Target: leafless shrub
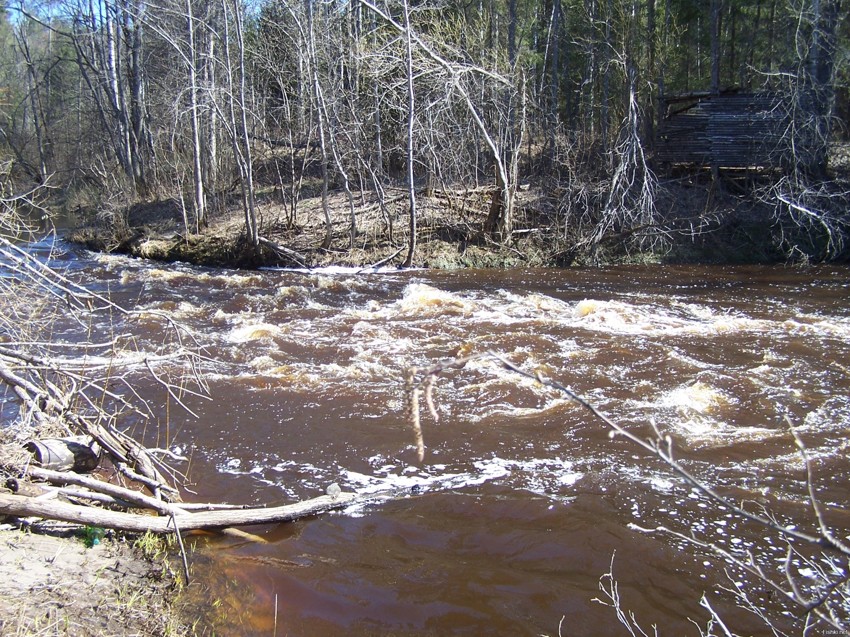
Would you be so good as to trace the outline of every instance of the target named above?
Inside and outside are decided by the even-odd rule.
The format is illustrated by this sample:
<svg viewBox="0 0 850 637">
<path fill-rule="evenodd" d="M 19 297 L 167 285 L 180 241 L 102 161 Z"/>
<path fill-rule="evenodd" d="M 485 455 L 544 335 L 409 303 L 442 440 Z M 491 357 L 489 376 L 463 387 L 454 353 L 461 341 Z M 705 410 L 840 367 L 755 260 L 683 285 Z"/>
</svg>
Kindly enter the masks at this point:
<svg viewBox="0 0 850 637">
<path fill-rule="evenodd" d="M 18 239 L 27 228 L 18 212 L 30 195 L 0 197 L 2 206 L 0 244 L 0 386 L 3 390 L 0 408 L 9 424 L 1 430 L 5 440 L 18 443 L 37 435 L 86 434 L 95 437 L 112 456 L 115 463 L 164 485 L 161 472 L 169 469 L 148 455 L 128 434 L 124 418 L 133 413 L 138 420 L 153 416 L 153 408 L 137 393 L 136 386 L 142 375 L 152 377 L 176 404 L 185 405 L 184 396 L 205 393 L 200 367 L 203 361 L 193 336 L 163 313 L 126 310 L 105 296 L 85 288 L 51 265 L 51 254 L 37 256 L 21 247 Z M 132 333 L 132 323 L 143 320 L 149 328 L 162 330 L 156 345 L 141 346 Z"/>
<path fill-rule="evenodd" d="M 600 598 L 594 598 L 593 601 L 611 608 L 614 612 L 619 622 L 632 637 L 649 637 L 648 633 L 639 625 L 633 612 L 623 608 L 621 598 L 619 592 L 619 585 L 613 574 L 615 553 L 613 554 L 611 560 L 609 571 L 600 578 L 599 582 Z M 653 629 L 652 634 L 656 637 L 658 634 L 657 627 L 653 625 Z"/>
<path fill-rule="evenodd" d="M 828 261 L 842 256 L 846 249 L 846 242 L 850 229 L 850 221 L 846 212 L 850 204 L 850 186 L 839 182 L 815 181 L 799 175 L 782 177 L 760 193 L 761 199 L 771 207 L 777 244 L 785 253 L 789 260 L 800 261 Z"/>
</svg>

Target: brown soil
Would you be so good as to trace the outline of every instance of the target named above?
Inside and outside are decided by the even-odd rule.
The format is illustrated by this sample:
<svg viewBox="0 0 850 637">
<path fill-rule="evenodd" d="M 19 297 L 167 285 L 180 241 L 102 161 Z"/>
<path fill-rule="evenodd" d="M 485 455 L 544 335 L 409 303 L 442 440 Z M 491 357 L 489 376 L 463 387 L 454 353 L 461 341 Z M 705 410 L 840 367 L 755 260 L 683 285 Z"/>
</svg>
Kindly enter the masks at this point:
<svg viewBox="0 0 850 637">
<path fill-rule="evenodd" d="M 768 185 L 774 176 L 727 170 L 719 187 L 705 168 L 673 167 L 659 180 L 657 210 L 668 219 L 669 243 L 658 253 L 641 253 L 628 245 L 630 233 L 613 233 L 589 250 L 578 226 L 591 224 L 606 199 L 605 180 L 570 183 L 540 183 L 517 191 L 512 242 L 504 246 L 483 232 L 495 191 L 492 186 L 417 194 L 417 247 L 411 266 L 445 269 L 471 267 L 539 267 L 631 262 L 784 262 L 789 256 L 777 248 L 776 239 L 767 229 L 777 212 L 757 197 L 755 191 Z M 246 247 L 244 214 L 235 194 L 219 196 L 206 226 L 197 233 L 177 200 L 152 201 L 107 213 L 100 209 L 92 212 L 98 221 L 72 232 L 69 239 L 97 251 L 118 252 L 156 260 L 182 261 L 199 265 L 251 268 L 266 266 L 401 265 L 406 256 L 409 232 L 407 190 L 388 187 L 381 202 L 373 192 L 353 192 L 351 200 L 340 190 L 329 193 L 327 205 L 330 222 L 330 243 L 326 245 L 327 227 L 321 197 L 302 197 L 294 210 L 277 189 L 259 194 L 257 210 L 259 234 L 269 241 L 257 249 Z M 850 180 L 850 143 L 833 143 L 830 154 L 830 172 L 845 194 Z M 319 183 L 306 178 L 302 193 L 319 193 Z M 356 220 L 356 235 L 351 236 L 351 214 Z M 268 243 L 285 248 L 277 252 Z"/>
<path fill-rule="evenodd" d="M 141 556 L 128 540 L 106 539 L 88 549 L 76 528 L 70 526 L 41 524 L 32 531 L 4 530 L 0 533 L 0 636 L 61 636 L 178 635 L 182 629 L 170 616 L 168 599 L 172 594 L 174 580 L 162 563 L 156 564 Z"/>
</svg>

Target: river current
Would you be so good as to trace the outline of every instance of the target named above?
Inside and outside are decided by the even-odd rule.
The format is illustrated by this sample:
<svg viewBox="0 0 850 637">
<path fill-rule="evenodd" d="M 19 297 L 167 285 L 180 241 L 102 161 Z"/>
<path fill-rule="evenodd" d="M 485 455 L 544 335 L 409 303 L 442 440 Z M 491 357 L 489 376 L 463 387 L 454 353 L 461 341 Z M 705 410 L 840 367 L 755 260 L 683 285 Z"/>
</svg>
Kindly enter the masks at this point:
<svg viewBox="0 0 850 637">
<path fill-rule="evenodd" d="M 492 350 L 520 367 L 566 384 L 617 423 L 649 437 L 653 425 L 670 438 L 684 467 L 727 495 L 812 531 L 804 463 L 789 431 L 789 421 L 804 442 L 814 470 L 814 485 L 839 537 L 849 533 L 847 435 L 850 418 L 850 270 L 842 268 L 659 266 L 556 270 L 357 272 L 353 270 L 229 272 L 65 250 L 58 259 L 70 274 L 129 308 L 165 312 L 184 326 L 204 349 L 209 398 L 184 397 L 196 417 L 180 409 L 139 369 L 136 391 L 154 405 L 155 417 L 146 424 L 129 419 L 125 426 L 155 431 L 157 443 L 187 456 L 192 493 L 185 499 L 276 505 L 319 495 L 333 481 L 348 491 L 395 489 L 398 497 L 288 524 L 254 528 L 268 545 L 204 536 L 193 559 L 192 611 L 203 623 L 215 620 L 226 635 L 626 635 L 599 584 L 612 571 L 622 607 L 650 634 L 654 624 L 662 635 L 697 635 L 709 618 L 702 595 L 734 632 L 766 635 L 763 621 L 743 608 L 733 591 L 745 590 L 779 626 L 797 627 L 790 611 L 763 584 L 674 533 L 688 534 L 742 557 L 749 549 L 768 572 L 782 574 L 787 546 L 774 534 L 721 509 L 630 442 L 615 436 L 563 394 L 483 360 L 440 374 L 433 391 L 440 422 L 422 410 L 426 457 L 418 463 L 406 404 L 405 370 Z M 125 324 L 142 350 L 159 346 L 143 320 Z M 815 575 L 797 559 L 789 567 L 803 584 Z M 674 532 L 647 532 L 662 525 Z"/>
</svg>

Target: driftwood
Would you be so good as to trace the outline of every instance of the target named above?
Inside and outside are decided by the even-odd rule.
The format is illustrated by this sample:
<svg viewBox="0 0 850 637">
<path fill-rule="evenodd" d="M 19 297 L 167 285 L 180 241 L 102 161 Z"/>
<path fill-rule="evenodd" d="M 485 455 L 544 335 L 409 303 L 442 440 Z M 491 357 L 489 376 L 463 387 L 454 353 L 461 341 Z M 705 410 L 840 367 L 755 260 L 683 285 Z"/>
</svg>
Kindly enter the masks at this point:
<svg viewBox="0 0 850 637">
<path fill-rule="evenodd" d="M 288 510 L 298 513 L 294 519 L 344 505 L 347 501 L 337 501 L 342 494 L 331 494 L 334 506 L 313 510 L 309 507 L 299 514 L 298 505 L 278 507 L 269 514 L 272 518 L 283 515 L 284 519 L 267 519 L 267 508 L 218 503 L 184 503 L 174 504 L 162 501 L 135 490 L 129 489 L 88 476 L 65 472 L 60 472 L 32 466 L 28 469 L 29 477 L 45 481 L 58 486 L 47 489 L 22 480 L 14 480 L 14 493 L 39 496 L 38 500 L 43 502 L 59 495 L 78 500 L 87 500 L 126 509 L 133 508 L 149 509 L 165 517 L 167 523 L 164 529 L 149 528 L 149 523 L 155 517 L 128 513 L 120 514 L 116 520 L 125 526 L 117 526 L 111 523 L 88 521 L 90 517 L 85 511 L 103 512 L 104 510 L 78 506 L 73 519 L 51 515 L 45 517 L 130 531 L 138 531 L 138 525 L 119 516 L 125 515 L 142 519 L 146 530 L 157 532 L 175 531 L 174 522 L 178 523 L 178 529 L 182 530 L 187 516 L 192 516 L 191 524 L 186 529 L 214 529 L 223 534 L 260 543 L 266 543 L 261 537 L 230 527 L 227 519 L 237 520 L 232 524 L 247 525 L 284 521 Z M 219 523 L 198 526 L 199 514 L 215 511 L 222 512 L 236 512 L 244 515 L 227 516 Z M 70 514 L 67 510 L 57 509 L 63 515 Z M 0 508 L 0 513 L 15 514 Z M 69 488 L 64 485 L 72 485 L 83 490 Z M 34 512 L 29 515 L 42 515 Z"/>
<path fill-rule="evenodd" d="M 156 466 L 157 462 L 155 458 L 151 457 L 146 448 L 131 437 L 111 427 L 107 428 L 82 418 L 70 418 L 75 425 L 94 439 L 102 449 L 106 452 L 117 469 L 128 478 L 138 481 L 147 486 L 156 497 L 172 501 L 179 501 L 180 497 L 177 489 L 171 486 Z"/>
<path fill-rule="evenodd" d="M 175 522 L 180 531 L 209 529 L 216 530 L 232 527 L 287 522 L 333 510 L 343 508 L 359 500 L 359 495 L 352 493 L 342 492 L 335 496 L 326 495 L 293 504 L 275 507 L 232 510 L 201 511 L 192 513 L 179 510 L 168 516 L 142 515 L 108 510 L 100 508 L 82 506 L 61 502 L 0 493 L 0 514 L 21 517 L 32 516 L 80 524 L 133 532 L 171 533 L 176 531 Z"/>
<path fill-rule="evenodd" d="M 357 275 L 358 274 L 371 270 L 376 269 L 391 261 L 403 251 L 404 247 L 397 250 L 389 256 L 377 262 L 370 265 L 364 267 L 357 271 Z"/>
<path fill-rule="evenodd" d="M 306 262 L 306 258 L 302 255 L 295 251 L 280 245 L 264 237 L 260 236 L 258 240 L 260 244 L 266 247 L 281 257 L 288 259 L 303 268 L 309 268 Z"/>
<path fill-rule="evenodd" d="M 53 484 L 66 485 L 73 485 L 90 489 L 95 492 L 123 501 L 137 507 L 151 509 L 165 515 L 177 514 L 186 512 L 178 505 L 171 504 L 139 492 L 102 481 L 92 477 L 66 472 L 62 472 L 36 467 L 29 467 L 28 473 L 31 477 L 49 482 Z"/>
</svg>

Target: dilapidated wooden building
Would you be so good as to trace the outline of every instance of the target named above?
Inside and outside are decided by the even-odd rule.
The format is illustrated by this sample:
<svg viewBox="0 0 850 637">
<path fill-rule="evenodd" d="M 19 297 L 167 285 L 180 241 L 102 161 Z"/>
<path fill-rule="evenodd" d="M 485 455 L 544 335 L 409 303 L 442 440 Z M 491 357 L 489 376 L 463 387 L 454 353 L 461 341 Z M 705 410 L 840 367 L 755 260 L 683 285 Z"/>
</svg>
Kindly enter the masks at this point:
<svg viewBox="0 0 850 637">
<path fill-rule="evenodd" d="M 787 142 L 790 119 L 787 102 L 779 94 L 765 93 L 729 93 L 713 94 L 706 92 L 662 97 L 662 112 L 656 135 L 655 158 L 661 164 L 688 164 L 718 168 L 775 168 L 786 164 L 790 148 Z"/>
</svg>

